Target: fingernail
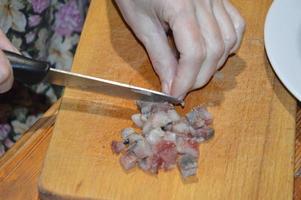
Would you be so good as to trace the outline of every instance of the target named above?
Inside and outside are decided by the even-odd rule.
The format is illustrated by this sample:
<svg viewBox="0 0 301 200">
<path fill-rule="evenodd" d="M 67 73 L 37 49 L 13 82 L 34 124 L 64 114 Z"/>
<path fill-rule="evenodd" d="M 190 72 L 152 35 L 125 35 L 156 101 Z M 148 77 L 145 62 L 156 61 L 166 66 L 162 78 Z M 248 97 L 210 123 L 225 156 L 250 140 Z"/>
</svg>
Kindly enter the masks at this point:
<svg viewBox="0 0 301 200">
<path fill-rule="evenodd" d="M 186 93 L 182 94 L 178 95 L 180 94 L 171 93 L 171 95 L 179 99 L 180 100 L 182 100 L 186 97 Z"/>
<path fill-rule="evenodd" d="M 183 100 L 185 97 L 185 95 L 180 95 L 179 98 L 181 100 Z"/>
<path fill-rule="evenodd" d="M 166 94 L 169 94 L 170 92 L 168 84 L 166 82 L 162 82 L 162 92 Z"/>
</svg>

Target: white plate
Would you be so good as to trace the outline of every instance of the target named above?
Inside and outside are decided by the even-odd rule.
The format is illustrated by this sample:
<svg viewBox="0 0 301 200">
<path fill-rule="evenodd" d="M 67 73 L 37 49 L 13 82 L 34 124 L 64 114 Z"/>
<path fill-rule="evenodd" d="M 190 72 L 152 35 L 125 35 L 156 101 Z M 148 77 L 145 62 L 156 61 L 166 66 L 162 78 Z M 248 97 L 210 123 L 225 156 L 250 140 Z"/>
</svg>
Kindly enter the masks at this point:
<svg viewBox="0 0 301 200">
<path fill-rule="evenodd" d="M 290 92 L 299 100 L 301 101 L 301 0 L 274 0 L 273 4 L 269 10 L 265 23 L 264 37 L 265 41 L 265 45 L 268 56 L 272 66 L 277 75 Z"/>
</svg>

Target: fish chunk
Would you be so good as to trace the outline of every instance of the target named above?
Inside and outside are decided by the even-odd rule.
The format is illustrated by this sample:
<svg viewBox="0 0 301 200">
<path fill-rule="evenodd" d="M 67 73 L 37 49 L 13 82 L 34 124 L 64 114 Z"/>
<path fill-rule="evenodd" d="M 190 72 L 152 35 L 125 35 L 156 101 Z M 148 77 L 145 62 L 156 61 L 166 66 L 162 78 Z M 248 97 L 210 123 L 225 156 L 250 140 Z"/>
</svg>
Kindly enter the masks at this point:
<svg viewBox="0 0 301 200">
<path fill-rule="evenodd" d="M 140 101 L 136 103 L 141 113 L 139 113 L 132 115 L 132 120 L 137 127 L 141 129 L 141 133 L 137 132 L 132 128 L 126 128 L 121 131 L 122 141 L 112 141 L 111 147 L 113 152 L 117 154 L 121 154 L 120 159 L 120 163 L 125 170 L 129 170 L 137 166 L 144 171 L 156 174 L 162 169 L 166 171 L 178 166 L 183 178 L 197 175 L 199 152 L 199 147 L 201 143 L 210 139 L 214 136 L 214 129 L 210 126 L 213 120 L 212 116 L 205 107 L 199 106 L 193 109 L 184 116 L 180 116 L 173 105 L 166 103 L 157 103 Z"/>
</svg>

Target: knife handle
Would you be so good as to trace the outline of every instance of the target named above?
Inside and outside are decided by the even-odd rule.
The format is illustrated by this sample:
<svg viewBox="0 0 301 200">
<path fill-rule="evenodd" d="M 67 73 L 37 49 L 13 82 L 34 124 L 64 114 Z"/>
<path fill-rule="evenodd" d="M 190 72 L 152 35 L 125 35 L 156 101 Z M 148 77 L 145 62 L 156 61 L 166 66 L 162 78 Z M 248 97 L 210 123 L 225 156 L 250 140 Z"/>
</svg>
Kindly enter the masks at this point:
<svg viewBox="0 0 301 200">
<path fill-rule="evenodd" d="M 41 82 L 46 76 L 50 68 L 50 64 L 48 62 L 35 60 L 7 50 L 2 50 L 9 60 L 13 70 L 14 78 L 16 80 L 26 84 L 35 84 Z"/>
</svg>

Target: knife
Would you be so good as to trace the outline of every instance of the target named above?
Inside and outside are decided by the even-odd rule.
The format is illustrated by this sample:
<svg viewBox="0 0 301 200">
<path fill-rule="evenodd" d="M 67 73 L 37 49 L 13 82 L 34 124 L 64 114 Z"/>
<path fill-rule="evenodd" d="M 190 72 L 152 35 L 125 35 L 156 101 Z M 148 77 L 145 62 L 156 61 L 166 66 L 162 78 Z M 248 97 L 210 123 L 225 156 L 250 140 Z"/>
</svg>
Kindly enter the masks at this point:
<svg viewBox="0 0 301 200">
<path fill-rule="evenodd" d="M 148 101 L 155 102 L 168 102 L 176 105 L 180 104 L 183 105 L 183 101 L 174 97 L 167 95 L 163 93 L 147 89 L 126 84 L 113 81 L 85 75 L 53 68 L 50 67 L 50 63 L 43 61 L 35 60 L 13 52 L 3 50 L 3 51 L 12 65 L 14 77 L 17 81 L 27 84 L 35 84 L 45 80 L 53 84 L 82 90 L 87 91 L 95 92 L 104 94 L 128 99 Z"/>
</svg>

